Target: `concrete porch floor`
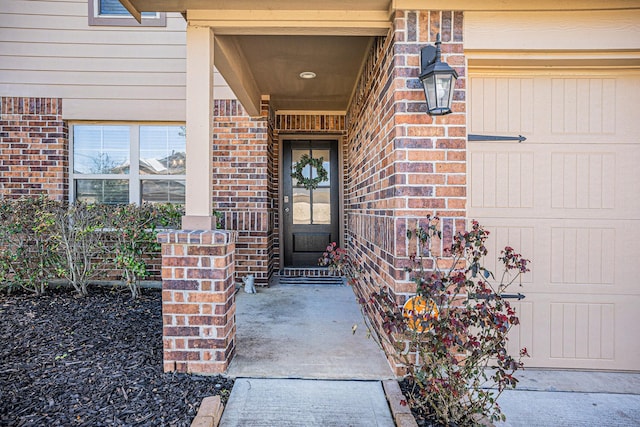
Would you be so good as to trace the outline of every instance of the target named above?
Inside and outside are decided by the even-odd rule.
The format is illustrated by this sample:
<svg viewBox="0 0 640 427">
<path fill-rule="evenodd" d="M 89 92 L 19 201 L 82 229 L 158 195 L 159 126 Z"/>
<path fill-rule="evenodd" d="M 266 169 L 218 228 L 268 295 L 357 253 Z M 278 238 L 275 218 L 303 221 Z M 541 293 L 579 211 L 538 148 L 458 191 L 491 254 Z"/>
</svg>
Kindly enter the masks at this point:
<svg viewBox="0 0 640 427">
<path fill-rule="evenodd" d="M 352 287 L 341 285 L 290 285 L 276 284 L 266 288 L 258 288 L 257 294 L 247 294 L 241 288 L 236 295 L 236 352 L 227 373 L 230 377 L 362 380 L 378 380 L 396 378 L 383 352 L 372 339 L 367 338 L 367 332 Z M 356 334 L 352 333 L 352 325 L 357 325 Z"/>
<path fill-rule="evenodd" d="M 366 330 L 352 289 L 347 286 L 313 285 L 275 285 L 269 288 L 259 288 L 257 294 L 247 294 L 241 289 L 237 295 L 236 313 L 237 331 L 236 353 L 227 374 L 237 380 L 220 423 L 220 427 L 245 426 L 372 426 L 394 426 L 387 399 L 399 402 L 400 398 L 386 398 L 379 380 L 395 378 L 384 355 L 374 342 L 366 337 Z M 539 370 L 518 371 L 519 384 L 516 390 L 505 391 L 498 401 L 508 419 L 506 423 L 497 423 L 496 427 L 561 426 L 640 426 L 640 373 L 619 373 Z M 409 413 L 406 418 L 396 418 L 396 425 L 416 425 Z M 358 324 L 356 334 L 351 333 L 353 324 Z"/>
</svg>

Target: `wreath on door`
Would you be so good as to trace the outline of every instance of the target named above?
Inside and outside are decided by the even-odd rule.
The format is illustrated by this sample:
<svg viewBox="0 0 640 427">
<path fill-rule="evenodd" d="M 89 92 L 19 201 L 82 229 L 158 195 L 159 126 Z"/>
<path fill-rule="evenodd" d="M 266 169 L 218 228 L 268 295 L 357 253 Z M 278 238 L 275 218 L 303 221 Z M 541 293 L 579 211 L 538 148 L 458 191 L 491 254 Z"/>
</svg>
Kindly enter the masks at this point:
<svg viewBox="0 0 640 427">
<path fill-rule="evenodd" d="M 317 188 L 320 183 L 328 180 L 328 172 L 323 166 L 324 159 L 321 157 L 316 159 L 304 154 L 296 164 L 293 173 L 291 173 L 291 177 L 297 179 L 297 185 L 303 187 L 308 190 Z M 306 178 L 303 174 L 303 170 L 309 165 L 316 169 L 316 178 Z"/>
</svg>

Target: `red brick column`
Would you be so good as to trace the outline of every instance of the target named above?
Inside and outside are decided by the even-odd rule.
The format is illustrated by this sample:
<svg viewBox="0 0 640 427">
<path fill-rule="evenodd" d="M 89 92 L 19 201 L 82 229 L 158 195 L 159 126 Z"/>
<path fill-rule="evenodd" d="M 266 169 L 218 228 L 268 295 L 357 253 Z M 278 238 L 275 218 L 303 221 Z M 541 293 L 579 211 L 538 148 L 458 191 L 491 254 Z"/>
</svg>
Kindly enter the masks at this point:
<svg viewBox="0 0 640 427">
<path fill-rule="evenodd" d="M 354 287 L 356 294 L 365 300 L 382 285 L 394 296 L 400 305 L 416 292 L 416 285 L 405 270 L 415 249 L 407 238 L 407 230 L 415 230 L 418 220 L 430 215 L 441 217 L 442 241 L 435 242 L 431 249 L 440 255 L 450 245 L 455 232 L 464 227 L 466 212 L 466 75 L 464 52 L 463 11 L 396 10 L 393 17 L 393 26 L 386 38 L 378 38 L 372 48 L 347 111 L 347 133 L 344 198 L 346 219 L 345 238 L 346 247 L 358 262 L 363 271 Z M 453 113 L 445 116 L 431 116 L 427 114 L 424 93 L 419 81 L 421 48 L 435 42 L 439 32 L 442 40 L 442 60 L 455 68 L 459 76 L 455 88 L 452 107 Z M 366 305 L 367 312 L 377 332 L 384 335 L 384 314 L 377 305 Z M 391 345 L 385 349 L 389 355 L 396 351 Z M 402 366 L 396 366 L 397 373 L 403 374 Z"/>
<path fill-rule="evenodd" d="M 164 363 L 164 372 L 173 371 L 204 374 L 212 374 L 225 372 L 233 356 L 235 349 L 235 297 L 234 272 L 235 233 L 227 231 L 181 231 L 159 233 L 158 239 L 162 246 L 162 268 L 163 288 L 162 295 Z"/>
</svg>

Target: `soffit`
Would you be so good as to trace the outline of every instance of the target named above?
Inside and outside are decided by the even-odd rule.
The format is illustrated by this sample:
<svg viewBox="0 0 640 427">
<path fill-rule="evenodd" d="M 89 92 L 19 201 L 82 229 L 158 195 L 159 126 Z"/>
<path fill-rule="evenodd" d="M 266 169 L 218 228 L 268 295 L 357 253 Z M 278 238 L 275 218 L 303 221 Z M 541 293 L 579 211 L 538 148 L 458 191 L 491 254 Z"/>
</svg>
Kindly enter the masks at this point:
<svg viewBox="0 0 640 427">
<path fill-rule="evenodd" d="M 120 0 L 133 13 L 143 11 L 167 11 L 182 12 L 190 26 L 211 28 L 215 37 L 214 64 L 251 116 L 260 114 L 260 97 L 268 96 L 272 107 L 278 110 L 345 111 L 355 87 L 363 63 L 375 37 L 387 35 L 391 27 L 390 0 L 233 0 Z M 317 77 L 308 81 L 298 76 L 304 71 L 313 71 Z"/>
<path fill-rule="evenodd" d="M 139 10 L 144 11 L 148 7 L 153 7 L 158 11 L 214 10 L 324 10 L 341 10 L 345 9 L 354 10 L 387 10 L 391 0 L 315 0 L 311 1 L 305 0 L 235 0 L 231 1 L 227 0 L 129 0 Z"/>
<path fill-rule="evenodd" d="M 597 10 L 634 9 L 640 7 L 640 2 L 636 0 L 583 0 L 567 2 L 559 2 L 555 0 L 539 0 L 535 2 L 528 0 L 487 0 L 481 1 L 473 0 L 320 0 L 182 0 L 120 0 L 125 7 L 130 7 L 137 11 L 178 12 L 184 13 L 188 10 L 339 10 L 362 11 L 419 10 L 451 10 L 474 11 L 531 11 L 554 10 Z"/>
<path fill-rule="evenodd" d="M 368 52 L 372 38 L 361 36 L 240 36 L 217 36 L 217 43 L 223 46 L 235 45 L 238 53 L 244 57 L 244 73 L 248 73 L 255 83 L 260 94 L 269 96 L 271 106 L 277 110 L 345 111 L 360 71 L 361 66 Z M 306 80 L 299 76 L 302 71 L 313 71 L 317 78 Z M 217 63 L 215 64 L 224 76 L 225 67 Z M 227 72 L 234 73 L 234 69 Z"/>
<path fill-rule="evenodd" d="M 391 27 L 392 9 L 433 9 L 478 10 L 479 4 L 483 10 L 523 10 L 532 8 L 529 1 L 488 0 L 484 2 L 463 0 L 322 0 L 119 0 L 134 14 L 143 11 L 167 11 L 182 12 L 190 25 L 211 28 L 216 38 L 214 63 L 233 91 L 251 115 L 260 114 L 260 96 L 269 96 L 273 107 L 279 110 L 346 111 L 362 65 L 374 37 L 386 35 Z M 639 0 L 583 0 L 575 2 L 574 7 L 599 9 L 605 4 L 613 8 L 634 7 Z M 299 77 L 301 71 L 314 71 L 318 78 L 305 81 Z M 540 0 L 541 6 L 551 9 L 557 8 L 557 0 Z"/>
</svg>

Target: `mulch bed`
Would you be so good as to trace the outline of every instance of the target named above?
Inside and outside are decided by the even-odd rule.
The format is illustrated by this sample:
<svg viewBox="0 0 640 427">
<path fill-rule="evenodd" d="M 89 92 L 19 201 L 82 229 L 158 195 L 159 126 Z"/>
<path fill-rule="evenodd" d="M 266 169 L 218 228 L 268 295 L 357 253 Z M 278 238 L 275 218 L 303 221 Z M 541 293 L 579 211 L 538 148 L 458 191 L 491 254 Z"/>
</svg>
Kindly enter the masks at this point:
<svg viewBox="0 0 640 427">
<path fill-rule="evenodd" d="M 421 408 L 416 407 L 409 405 L 409 406 L 418 426 L 421 427 L 444 427 L 443 424 L 438 422 L 433 419 L 434 415 L 428 412 Z M 408 398 L 413 393 L 417 393 L 412 380 L 408 378 L 399 381 L 400 388 L 404 396 Z"/>
<path fill-rule="evenodd" d="M 157 290 L 144 290 L 141 299 L 132 301 L 126 292 L 107 289 L 92 289 L 90 297 L 78 298 L 68 289 L 50 291 L 48 295 L 40 297 L 25 295 L 0 295 L 0 426 L 190 426 L 203 397 L 220 394 L 225 402 L 234 382 L 221 376 L 204 377 L 162 372 L 162 334 L 161 293 Z"/>
</svg>

